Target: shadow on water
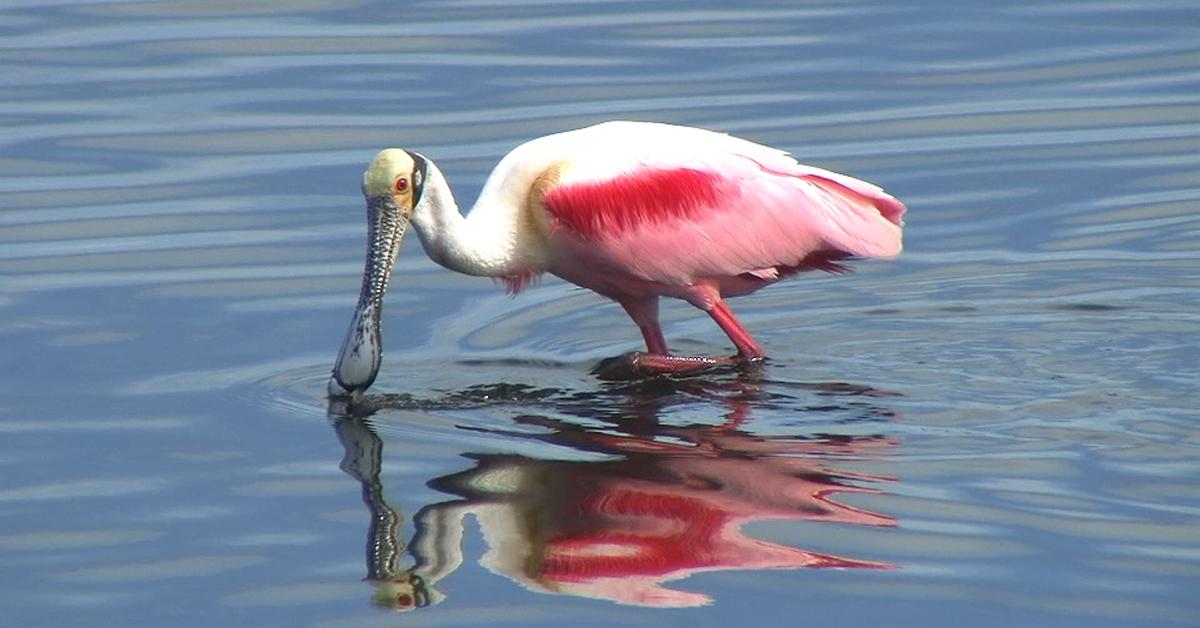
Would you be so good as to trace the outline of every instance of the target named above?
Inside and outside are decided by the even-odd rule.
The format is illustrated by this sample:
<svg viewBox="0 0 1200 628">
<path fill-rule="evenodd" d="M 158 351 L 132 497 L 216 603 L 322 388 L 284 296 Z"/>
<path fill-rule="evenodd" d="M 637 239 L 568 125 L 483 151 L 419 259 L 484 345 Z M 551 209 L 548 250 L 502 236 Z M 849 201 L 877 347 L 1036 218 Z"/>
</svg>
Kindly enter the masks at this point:
<svg viewBox="0 0 1200 628">
<path fill-rule="evenodd" d="M 371 395 L 356 403 L 330 402 L 329 419 L 346 452 L 340 467 L 362 484 L 363 499 L 371 514 L 366 553 L 367 580 L 375 585 L 375 604 L 407 610 L 443 602 L 437 585 L 463 564 L 464 518 L 473 515 L 489 548 L 479 564 L 534 591 L 564 594 L 651 607 L 688 607 L 711 603 L 709 595 L 667 587 L 665 583 L 706 571 L 814 568 L 890 570 L 892 564 L 807 550 L 745 536 L 741 527 L 750 522 L 773 520 L 825 522 L 870 526 L 895 526 L 895 518 L 838 502 L 838 493 L 881 493 L 876 485 L 894 482 L 895 478 L 837 469 L 834 462 L 879 459 L 899 444 L 896 437 L 815 433 L 796 427 L 788 433 L 755 434 L 754 411 L 778 403 L 753 377 L 740 374 L 732 382 L 709 378 L 656 379 L 612 385 L 586 393 L 501 384 L 468 388 L 431 400 L 404 395 Z M 511 428 L 457 425 L 457 429 L 566 447 L 600 456 L 594 460 L 555 460 L 508 453 L 463 453 L 473 467 L 429 480 L 426 485 L 452 497 L 420 508 L 412 518 L 414 535 L 405 539 L 405 515 L 387 502 L 381 477 L 385 447 L 371 415 L 386 409 L 433 410 L 508 406 L 535 410 L 513 416 Z M 884 391 L 841 383 L 794 384 L 816 395 L 849 398 L 837 408 L 858 412 L 864 420 L 887 420 L 889 410 L 857 399 L 888 396 Z M 659 418 L 665 407 L 718 399 L 713 423 L 667 424 Z"/>
</svg>

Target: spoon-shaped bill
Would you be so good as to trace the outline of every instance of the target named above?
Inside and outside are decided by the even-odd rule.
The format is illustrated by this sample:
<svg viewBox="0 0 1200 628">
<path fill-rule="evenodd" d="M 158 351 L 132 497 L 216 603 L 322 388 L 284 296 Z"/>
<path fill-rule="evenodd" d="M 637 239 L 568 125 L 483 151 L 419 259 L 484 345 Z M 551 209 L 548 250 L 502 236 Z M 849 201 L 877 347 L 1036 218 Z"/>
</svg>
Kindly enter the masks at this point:
<svg viewBox="0 0 1200 628">
<path fill-rule="evenodd" d="M 402 239 L 408 224 L 407 216 L 398 209 L 390 196 L 368 198 L 367 204 L 368 224 L 368 245 L 359 300 L 328 384 L 328 394 L 332 397 L 358 396 L 372 384 L 379 370 L 382 358 L 381 321 L 383 301 L 395 260 L 399 252 Z"/>
</svg>

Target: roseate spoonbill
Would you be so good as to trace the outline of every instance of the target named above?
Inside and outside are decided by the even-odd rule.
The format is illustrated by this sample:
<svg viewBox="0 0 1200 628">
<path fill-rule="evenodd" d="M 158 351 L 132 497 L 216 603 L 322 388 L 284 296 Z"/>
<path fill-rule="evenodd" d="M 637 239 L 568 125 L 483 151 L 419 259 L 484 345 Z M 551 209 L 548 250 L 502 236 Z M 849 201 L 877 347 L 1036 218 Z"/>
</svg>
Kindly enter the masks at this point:
<svg viewBox="0 0 1200 628">
<path fill-rule="evenodd" d="M 648 352 L 630 354 L 630 362 L 642 373 L 680 373 L 718 364 L 755 361 L 765 356 L 762 348 L 732 314 L 723 299 L 747 294 L 803 270 L 846 271 L 839 261 L 852 257 L 894 257 L 901 252 L 904 204 L 870 183 L 799 163 L 782 151 L 714 131 L 656 123 L 616 121 L 533 139 L 510 151 L 490 174 L 471 212 L 461 215 L 444 176 L 432 161 L 418 153 L 396 148 L 383 149 L 365 170 L 362 187 L 368 214 L 368 249 L 359 301 L 328 386 L 331 397 L 358 395 L 373 383 L 381 363 L 380 316 L 390 274 L 408 223 L 413 223 L 429 257 L 442 266 L 461 273 L 496 278 L 517 294 L 546 271 L 620 303 L 642 332 Z M 734 343 L 738 354 L 732 357 L 670 355 L 658 321 L 659 296 L 681 298 L 709 314 Z"/>
</svg>

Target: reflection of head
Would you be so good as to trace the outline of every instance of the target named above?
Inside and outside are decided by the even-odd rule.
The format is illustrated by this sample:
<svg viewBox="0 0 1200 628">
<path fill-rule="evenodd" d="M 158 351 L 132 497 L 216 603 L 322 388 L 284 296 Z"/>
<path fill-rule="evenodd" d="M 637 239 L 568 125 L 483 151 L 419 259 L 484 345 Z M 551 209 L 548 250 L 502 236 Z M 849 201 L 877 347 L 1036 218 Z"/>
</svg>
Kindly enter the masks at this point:
<svg viewBox="0 0 1200 628">
<path fill-rule="evenodd" d="M 443 596 L 435 590 L 429 589 L 421 576 L 408 571 L 389 579 L 369 581 L 375 586 L 375 592 L 371 601 L 377 606 L 390 608 L 402 611 L 406 611 L 438 603 L 442 600 Z"/>
</svg>

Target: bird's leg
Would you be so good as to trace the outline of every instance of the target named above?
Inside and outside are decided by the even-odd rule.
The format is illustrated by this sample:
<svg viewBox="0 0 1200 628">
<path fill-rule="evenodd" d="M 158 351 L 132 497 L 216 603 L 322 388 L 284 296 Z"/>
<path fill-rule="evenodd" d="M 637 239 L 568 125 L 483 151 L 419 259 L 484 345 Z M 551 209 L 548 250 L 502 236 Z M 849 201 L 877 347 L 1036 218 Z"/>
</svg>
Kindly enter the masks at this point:
<svg viewBox="0 0 1200 628">
<path fill-rule="evenodd" d="M 733 342 L 738 351 L 736 360 L 740 362 L 748 362 L 760 360 L 766 356 L 763 349 L 745 328 L 739 322 L 723 301 L 717 300 L 708 313 Z"/>
<path fill-rule="evenodd" d="M 631 354 L 631 366 L 633 371 L 644 374 L 676 374 L 692 372 L 719 365 L 759 363 L 766 355 L 761 346 L 739 322 L 723 301 L 718 299 L 707 312 L 732 341 L 737 349 L 737 355 L 730 357 L 696 356 L 671 355 L 665 351 L 665 340 L 663 344 L 663 354 L 657 354 L 653 351 L 648 354 Z M 656 320 L 653 326 L 661 338 L 661 332 Z"/>
<path fill-rule="evenodd" d="M 657 322 L 649 325 L 640 325 L 639 327 L 647 346 L 648 353 L 658 355 L 668 355 L 668 348 L 660 326 Z"/>
<path fill-rule="evenodd" d="M 709 313 L 735 344 L 738 350 L 737 356 L 730 357 L 670 355 L 658 321 L 658 304 L 656 298 L 649 300 L 624 300 L 618 301 L 639 327 L 647 346 L 647 353 L 633 352 L 603 361 L 592 370 L 602 379 L 626 379 L 651 375 L 692 373 L 715 366 L 756 361 L 764 356 L 762 349 L 752 337 L 740 324 L 725 305 L 719 299 Z"/>
<path fill-rule="evenodd" d="M 650 354 L 667 355 L 669 351 L 658 320 L 658 297 L 651 297 L 646 299 L 623 299 L 618 302 L 639 328 L 647 345 L 647 350 Z"/>
<path fill-rule="evenodd" d="M 656 323 L 652 325 L 645 325 L 641 327 L 643 339 L 646 339 L 646 351 L 655 355 L 667 355 L 667 340 L 662 335 L 662 328 Z"/>
</svg>

